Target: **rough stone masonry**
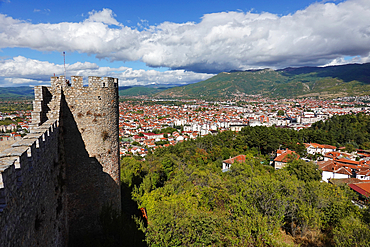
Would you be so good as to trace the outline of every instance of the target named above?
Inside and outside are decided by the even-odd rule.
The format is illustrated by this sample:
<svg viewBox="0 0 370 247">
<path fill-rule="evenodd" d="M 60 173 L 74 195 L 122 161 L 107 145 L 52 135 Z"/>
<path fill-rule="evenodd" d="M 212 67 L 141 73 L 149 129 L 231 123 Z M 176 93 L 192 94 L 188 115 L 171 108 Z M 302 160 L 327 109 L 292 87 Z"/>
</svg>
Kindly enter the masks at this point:
<svg viewBox="0 0 370 247">
<path fill-rule="evenodd" d="M 98 231 L 97 224 L 99 214 L 104 205 L 111 205 L 115 209 L 120 210 L 121 204 L 120 185 L 118 120 L 119 122 L 118 97 L 118 80 L 114 78 L 88 77 L 88 87 L 83 87 L 83 78 L 78 76 L 71 77 L 71 82 L 62 76 L 51 78 L 51 87 L 37 86 L 35 92 L 34 109 L 32 113 L 32 122 L 31 133 L 7 149 L 0 153 L 0 246 L 67 246 L 69 239 L 77 238 L 81 233 Z"/>
</svg>

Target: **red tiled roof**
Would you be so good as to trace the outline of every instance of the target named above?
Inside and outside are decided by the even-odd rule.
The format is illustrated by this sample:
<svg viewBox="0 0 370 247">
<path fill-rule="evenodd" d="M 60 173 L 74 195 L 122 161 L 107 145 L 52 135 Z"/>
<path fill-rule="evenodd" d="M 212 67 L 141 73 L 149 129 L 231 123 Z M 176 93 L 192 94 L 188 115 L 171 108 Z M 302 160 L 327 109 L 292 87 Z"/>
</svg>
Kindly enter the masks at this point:
<svg viewBox="0 0 370 247">
<path fill-rule="evenodd" d="M 321 145 L 326 149 L 332 149 L 336 150 L 336 146 L 328 145 L 326 144 Z"/>
<path fill-rule="evenodd" d="M 239 162 L 240 163 L 241 163 L 245 162 L 246 158 L 246 155 L 239 155 L 237 156 L 236 156 L 232 158 L 225 160 L 223 162 L 228 164 L 232 164 L 236 161 L 235 160 Z"/>
<path fill-rule="evenodd" d="M 370 195 L 370 182 L 366 183 L 359 183 L 349 184 L 350 188 L 351 188 L 362 195 L 367 196 L 365 197 L 369 197 Z"/>
<path fill-rule="evenodd" d="M 331 145 L 324 144 L 312 143 L 305 143 L 306 148 L 310 146 L 314 147 L 315 148 L 319 148 L 332 149 L 336 150 L 336 147 Z"/>
<path fill-rule="evenodd" d="M 333 160 L 329 160 L 327 161 L 320 161 L 317 163 L 319 167 L 320 170 L 324 170 L 324 168 L 328 169 L 325 167 L 330 167 L 330 170 L 333 165 L 334 167 L 334 163 Z"/>
<path fill-rule="evenodd" d="M 295 160 L 298 160 L 300 156 L 299 155 L 294 152 L 296 151 L 292 151 L 288 149 L 284 150 L 277 150 L 277 153 L 282 153 L 274 159 L 274 161 L 283 162 L 287 162 L 289 161 L 289 157 L 293 155 L 294 153 L 296 156 Z"/>
<path fill-rule="evenodd" d="M 348 175 L 352 175 L 351 169 L 349 168 L 342 167 L 340 168 L 336 171 L 335 172 L 335 173 Z"/>
<path fill-rule="evenodd" d="M 352 169 L 358 170 L 357 174 L 360 175 L 366 175 L 370 174 L 370 171 L 368 167 L 364 166 L 356 165 L 347 163 L 339 162 L 336 160 L 327 160 L 329 161 L 322 162 L 318 162 L 319 169 L 323 171 L 331 172 L 349 175 L 352 175 Z"/>
<path fill-rule="evenodd" d="M 362 175 L 369 176 L 370 174 L 370 170 L 368 169 L 364 169 L 366 170 L 359 170 L 361 171 L 357 172 L 357 175 Z"/>
<path fill-rule="evenodd" d="M 342 158 L 334 160 L 341 163 L 342 163 L 354 165 L 357 165 L 355 166 L 363 164 L 364 162 L 359 161 L 355 161 Z"/>
</svg>

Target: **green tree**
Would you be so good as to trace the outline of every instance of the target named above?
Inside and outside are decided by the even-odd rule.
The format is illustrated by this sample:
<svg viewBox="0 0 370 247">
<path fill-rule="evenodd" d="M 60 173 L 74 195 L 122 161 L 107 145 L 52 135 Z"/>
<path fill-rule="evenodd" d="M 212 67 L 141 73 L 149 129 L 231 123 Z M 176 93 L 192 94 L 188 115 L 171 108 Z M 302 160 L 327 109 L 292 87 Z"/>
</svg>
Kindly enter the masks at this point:
<svg viewBox="0 0 370 247">
<path fill-rule="evenodd" d="M 370 230 L 369 226 L 363 223 L 360 219 L 353 216 L 348 216 L 340 220 L 340 224 L 333 230 L 334 240 L 336 246 L 341 247 L 353 246 L 355 247 L 370 246 Z"/>
<path fill-rule="evenodd" d="M 295 175 L 297 178 L 306 182 L 313 181 L 320 181 L 322 177 L 322 172 L 319 170 L 317 165 L 311 162 L 306 162 L 302 160 L 295 160 L 287 164 L 286 169 L 291 175 Z"/>
<path fill-rule="evenodd" d="M 157 134 L 159 134 L 161 131 L 155 128 L 152 130 L 152 133 Z"/>
<path fill-rule="evenodd" d="M 350 153 L 354 152 L 356 149 L 353 144 L 349 143 L 348 142 L 345 146 L 345 151 L 349 152 Z"/>
<path fill-rule="evenodd" d="M 277 115 L 280 116 L 284 116 L 285 114 L 284 110 L 278 110 Z"/>
</svg>

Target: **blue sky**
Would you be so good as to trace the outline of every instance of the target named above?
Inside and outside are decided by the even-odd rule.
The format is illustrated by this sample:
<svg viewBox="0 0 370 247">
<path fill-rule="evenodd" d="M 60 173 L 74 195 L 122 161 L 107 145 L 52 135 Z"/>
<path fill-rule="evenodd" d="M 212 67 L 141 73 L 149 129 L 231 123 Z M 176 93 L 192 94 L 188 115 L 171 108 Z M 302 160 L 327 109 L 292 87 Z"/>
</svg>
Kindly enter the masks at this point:
<svg viewBox="0 0 370 247">
<path fill-rule="evenodd" d="M 41 1 L 0 0 L 0 86 L 44 85 L 48 83 L 50 76 L 63 74 L 63 51 L 66 51 L 66 63 L 67 77 L 73 75 L 82 75 L 86 77 L 90 75 L 119 77 L 120 85 L 192 83 L 206 79 L 220 72 L 236 69 L 269 68 L 282 68 L 290 66 L 321 66 L 356 62 L 360 63 L 369 62 L 370 26 L 370 0 L 329 1 L 291 0 L 272 1 L 252 1 L 246 0 L 224 1 L 215 0 L 161 1 L 150 0 L 136 1 Z"/>
</svg>

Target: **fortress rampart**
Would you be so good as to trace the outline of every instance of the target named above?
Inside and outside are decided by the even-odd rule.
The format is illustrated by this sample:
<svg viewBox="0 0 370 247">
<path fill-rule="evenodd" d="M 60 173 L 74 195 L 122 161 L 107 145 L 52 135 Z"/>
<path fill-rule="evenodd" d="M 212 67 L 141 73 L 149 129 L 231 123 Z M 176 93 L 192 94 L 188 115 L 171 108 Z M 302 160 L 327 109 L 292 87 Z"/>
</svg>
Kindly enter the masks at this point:
<svg viewBox="0 0 370 247">
<path fill-rule="evenodd" d="M 103 205 L 108 204 L 119 210 L 121 201 L 120 196 L 119 148 L 118 123 L 119 116 L 118 107 L 118 81 L 114 78 L 89 77 L 88 86 L 83 87 L 83 78 L 78 76 L 71 77 L 71 83 L 62 76 L 51 78 L 51 87 L 35 86 L 35 96 L 31 132 L 21 140 L 13 144 L 11 148 L 0 153 L 0 240 L 1 246 L 67 246 L 69 239 L 77 238 L 82 233 L 87 231 L 91 232 L 98 230 L 97 224 L 99 214 Z"/>
</svg>

